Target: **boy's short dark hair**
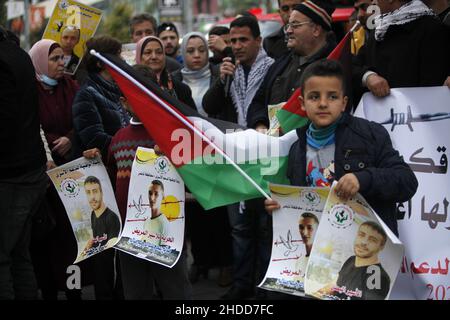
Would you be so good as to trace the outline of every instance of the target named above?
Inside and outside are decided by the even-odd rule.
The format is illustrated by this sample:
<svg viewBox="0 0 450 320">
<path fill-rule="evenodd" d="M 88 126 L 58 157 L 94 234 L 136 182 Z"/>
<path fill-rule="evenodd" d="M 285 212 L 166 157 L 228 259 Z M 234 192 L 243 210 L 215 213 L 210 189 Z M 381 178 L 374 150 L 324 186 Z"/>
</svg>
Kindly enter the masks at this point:
<svg viewBox="0 0 450 320">
<path fill-rule="evenodd" d="M 153 180 L 151 183 L 151 185 L 156 185 L 160 186 L 161 189 L 164 193 L 164 187 L 163 183 L 159 180 Z"/>
<path fill-rule="evenodd" d="M 322 59 L 311 64 L 305 69 L 301 77 L 300 84 L 301 90 L 303 94 L 306 81 L 312 77 L 316 76 L 325 77 L 336 77 L 341 81 L 342 85 L 342 91 L 345 92 L 346 88 L 344 71 L 342 66 L 340 62 L 333 60 L 326 59 Z"/>
<path fill-rule="evenodd" d="M 100 181 L 97 177 L 93 176 L 89 176 L 85 179 L 84 184 L 84 185 L 89 184 L 98 184 L 100 187 L 101 190 L 102 188 Z"/>
<path fill-rule="evenodd" d="M 90 54 L 90 50 L 93 49 L 99 53 L 103 54 L 107 53 L 108 54 L 116 55 L 120 54 L 122 46 L 120 42 L 116 39 L 112 37 L 108 36 L 100 36 L 89 39 L 86 43 L 86 50 L 84 59 L 84 63 L 87 71 L 90 73 L 97 73 L 103 70 L 103 65 L 98 58 Z M 99 63 L 100 61 L 100 67 Z"/>
<path fill-rule="evenodd" d="M 224 26 L 215 26 L 208 32 L 209 36 L 214 35 L 220 36 L 222 35 L 226 35 L 230 33 L 230 29 Z"/>
<path fill-rule="evenodd" d="M 178 38 L 179 36 L 179 35 L 178 31 L 176 27 L 173 23 L 169 22 L 165 22 L 161 24 L 160 24 L 157 29 L 157 36 L 159 37 L 162 32 L 167 31 L 172 31 L 176 33 Z"/>
<path fill-rule="evenodd" d="M 152 24 L 153 28 L 153 29 L 156 33 L 157 26 L 157 22 L 155 18 L 151 15 L 147 13 L 140 13 L 142 14 L 138 14 L 132 17 L 130 21 L 130 31 L 132 35 L 134 32 L 134 26 L 143 22 L 148 21 Z"/>
<path fill-rule="evenodd" d="M 312 219 L 317 223 L 315 224 L 319 224 L 319 221 L 316 215 L 310 212 L 304 212 L 301 216 L 302 220 L 303 219 L 309 218 Z"/>
<path fill-rule="evenodd" d="M 371 221 L 366 221 L 361 224 L 359 228 L 360 228 L 363 226 L 368 226 L 374 230 L 378 233 L 383 237 L 383 239 L 381 243 L 381 246 L 384 246 L 387 240 L 387 234 L 383 228 L 378 223 Z"/>
<path fill-rule="evenodd" d="M 260 30 L 259 26 L 258 21 L 254 18 L 243 16 L 232 21 L 230 25 L 230 30 L 234 27 L 248 27 L 251 31 L 252 34 L 255 39 L 259 37 L 260 37 Z"/>
</svg>

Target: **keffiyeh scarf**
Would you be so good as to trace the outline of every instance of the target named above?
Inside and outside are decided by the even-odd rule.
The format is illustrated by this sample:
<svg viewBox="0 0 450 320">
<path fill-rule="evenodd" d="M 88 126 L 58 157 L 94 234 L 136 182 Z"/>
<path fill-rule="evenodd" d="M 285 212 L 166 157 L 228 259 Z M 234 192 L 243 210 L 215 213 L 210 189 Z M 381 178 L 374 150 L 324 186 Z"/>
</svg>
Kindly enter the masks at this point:
<svg viewBox="0 0 450 320">
<path fill-rule="evenodd" d="M 386 33 L 389 27 L 395 25 L 401 25 L 406 24 L 424 16 L 431 16 L 435 15 L 433 11 L 426 6 L 422 1 L 418 0 L 414 0 L 407 3 L 396 10 L 388 13 L 383 14 L 375 18 L 375 23 L 376 27 L 375 32 L 375 37 L 376 41 L 383 41 Z"/>
<path fill-rule="evenodd" d="M 249 106 L 269 68 L 273 64 L 274 60 L 268 56 L 263 48 L 261 48 L 248 76 L 248 81 L 246 82 L 243 66 L 239 65 L 235 72 L 234 79 L 231 85 L 230 90 L 232 100 L 236 108 L 238 116 L 238 124 L 245 126 L 247 125 L 246 117 Z"/>
</svg>

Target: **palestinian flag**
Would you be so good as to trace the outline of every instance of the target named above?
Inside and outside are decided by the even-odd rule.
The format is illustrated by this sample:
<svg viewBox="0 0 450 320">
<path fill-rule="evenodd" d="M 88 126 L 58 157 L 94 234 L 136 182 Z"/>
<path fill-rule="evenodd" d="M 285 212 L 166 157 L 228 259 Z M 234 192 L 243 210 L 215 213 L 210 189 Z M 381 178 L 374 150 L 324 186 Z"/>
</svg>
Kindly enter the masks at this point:
<svg viewBox="0 0 450 320">
<path fill-rule="evenodd" d="M 249 199 L 262 197 L 262 193 L 269 193 L 268 182 L 283 184 L 289 184 L 286 175 L 288 153 L 291 146 L 297 139 L 295 131 L 280 138 L 268 136 L 252 130 L 243 130 L 236 125 L 231 123 L 203 117 L 195 111 L 160 89 L 156 84 L 139 74 L 119 58 L 109 55 L 102 56 L 96 55 L 104 61 L 110 73 L 152 138 L 177 169 L 190 191 L 205 209 L 209 209 Z"/>
<path fill-rule="evenodd" d="M 292 95 L 283 107 L 277 112 L 276 116 L 278 119 L 282 132 L 286 133 L 301 127 L 305 125 L 308 121 L 306 113 L 301 108 L 299 97 L 301 93 L 301 89 L 299 87 Z M 335 48 L 329 55 L 327 59 L 337 60 L 341 62 L 346 73 L 346 80 L 348 84 L 346 93 L 348 97 L 352 96 L 350 91 L 351 87 L 351 53 L 350 48 L 352 31 L 349 31 Z M 349 108 L 351 108 L 352 103 L 349 101 Z"/>
</svg>

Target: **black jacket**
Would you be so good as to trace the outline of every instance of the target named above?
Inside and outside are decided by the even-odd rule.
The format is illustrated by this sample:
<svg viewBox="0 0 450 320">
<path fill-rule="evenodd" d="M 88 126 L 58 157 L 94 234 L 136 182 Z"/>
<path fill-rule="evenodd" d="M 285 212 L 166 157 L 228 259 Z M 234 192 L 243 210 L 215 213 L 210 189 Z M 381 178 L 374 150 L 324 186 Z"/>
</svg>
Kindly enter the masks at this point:
<svg viewBox="0 0 450 320">
<path fill-rule="evenodd" d="M 264 38 L 263 46 L 268 55 L 275 60 L 284 56 L 290 52 L 290 51 L 287 47 L 286 35 L 282 27 L 277 31 Z"/>
<path fill-rule="evenodd" d="M 202 104 L 204 109 L 209 116 L 225 121 L 237 123 L 237 112 L 233 102 L 229 94 L 227 98 L 225 95 L 224 85 L 219 77 L 211 86 L 206 93 L 203 98 Z"/>
<path fill-rule="evenodd" d="M 197 109 L 194 101 L 192 97 L 192 92 L 188 85 L 185 84 L 180 81 L 173 79 L 174 90 L 177 96 L 177 99 L 190 107 L 195 110 Z"/>
<path fill-rule="evenodd" d="M 129 119 L 126 114 L 120 101 L 122 94 L 117 86 L 104 80 L 97 74 L 90 74 L 85 83 L 78 92 L 74 100 L 72 108 L 73 122 L 75 140 L 74 153 L 75 156 L 80 156 L 85 149 L 98 148 L 101 150 L 103 158 L 107 159 L 107 153 L 110 142 L 115 133 L 121 128 L 125 126 Z"/>
<path fill-rule="evenodd" d="M 255 128 L 258 123 L 262 123 L 268 127 L 269 127 L 268 109 L 269 102 L 270 103 L 272 88 L 276 80 L 284 71 L 289 65 L 294 54 L 293 51 L 275 61 L 269 69 L 264 79 L 250 105 L 247 114 L 247 123 L 249 128 Z M 309 63 L 305 63 L 299 76 L 310 63 L 327 57 L 334 48 L 336 44 L 333 37 L 333 39 L 328 39 L 326 45 L 314 56 L 312 58 Z"/>
<path fill-rule="evenodd" d="M 354 88 L 361 88 L 363 74 L 369 70 L 376 72 L 387 80 L 391 88 L 404 87 L 441 86 L 450 72 L 450 32 L 436 17 L 426 16 L 406 24 L 390 27 L 386 33 L 384 40 L 379 42 L 375 40 L 374 31 L 370 32 L 369 37 L 354 59 L 353 68 L 353 82 Z"/>
<path fill-rule="evenodd" d="M 382 125 L 349 115 L 345 113 L 341 122 L 336 129 L 335 158 L 335 175 L 337 180 L 347 173 L 354 173 L 358 178 L 360 185 L 360 192 L 380 217 L 394 233 L 398 235 L 396 213 L 396 203 L 408 201 L 416 192 L 418 185 L 415 175 L 399 154 L 393 147 L 388 133 Z M 296 130 L 299 140 L 292 145 L 289 155 L 287 175 L 292 185 L 306 186 L 306 132 L 308 125 Z"/>
<path fill-rule="evenodd" d="M 46 160 L 45 153 L 40 135 L 38 94 L 34 67 L 28 54 L 18 46 L 12 38 L 0 28 L 0 151 L 0 180 L 12 178 L 35 171 L 45 166 Z"/>
</svg>

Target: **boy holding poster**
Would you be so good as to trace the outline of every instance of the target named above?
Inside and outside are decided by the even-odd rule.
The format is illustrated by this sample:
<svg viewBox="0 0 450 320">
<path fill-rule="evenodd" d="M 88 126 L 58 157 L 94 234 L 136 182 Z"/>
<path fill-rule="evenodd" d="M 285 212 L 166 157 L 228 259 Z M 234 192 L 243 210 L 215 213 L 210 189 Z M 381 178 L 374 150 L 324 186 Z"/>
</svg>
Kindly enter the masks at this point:
<svg viewBox="0 0 450 320">
<path fill-rule="evenodd" d="M 342 67 L 338 62 L 331 60 L 321 60 L 307 67 L 302 76 L 301 85 L 302 94 L 299 98 L 303 109 L 307 113 L 310 123 L 302 128 L 297 129 L 298 140 L 293 144 L 289 153 L 289 159 L 287 175 L 292 185 L 307 186 L 330 186 L 334 180 L 338 181 L 335 191 L 339 199 L 346 200 L 354 196 L 359 192 L 368 202 L 390 229 L 397 235 L 396 203 L 407 201 L 415 194 L 418 184 L 415 175 L 399 154 L 393 147 L 388 133 L 382 125 L 344 113 L 349 98 L 344 95 L 345 89 L 344 73 Z M 266 210 L 270 212 L 279 208 L 279 204 L 275 201 L 266 200 Z"/>
</svg>

